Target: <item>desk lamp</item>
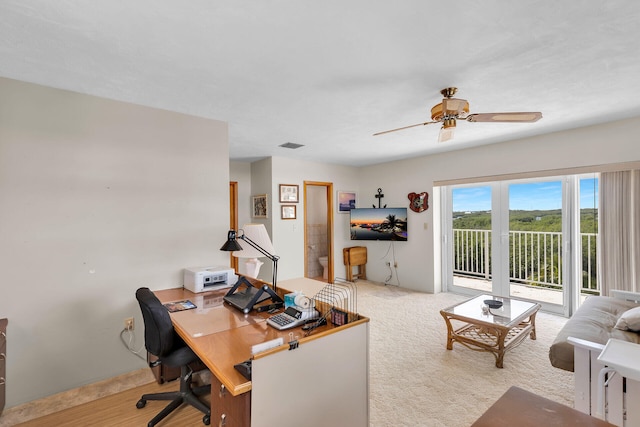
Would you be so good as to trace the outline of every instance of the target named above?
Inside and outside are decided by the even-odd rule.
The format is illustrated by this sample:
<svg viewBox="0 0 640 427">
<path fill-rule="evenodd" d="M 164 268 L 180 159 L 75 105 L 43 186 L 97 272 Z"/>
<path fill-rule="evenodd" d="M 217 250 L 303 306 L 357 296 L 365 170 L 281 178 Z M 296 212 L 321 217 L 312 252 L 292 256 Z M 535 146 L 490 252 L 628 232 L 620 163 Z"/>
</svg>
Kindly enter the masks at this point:
<svg viewBox="0 0 640 427">
<path fill-rule="evenodd" d="M 273 255 L 274 249 L 264 224 L 245 224 L 236 234 L 236 239 L 244 240 L 247 244 L 239 244 L 238 240 L 236 243 L 240 245 L 239 249 L 233 249 L 232 256 L 239 258 L 245 259 L 246 274 L 251 277 L 257 278 L 261 267 L 264 263 L 257 258 L 266 257 L 276 263 L 279 257 Z"/>
<path fill-rule="evenodd" d="M 283 306 L 284 302 L 277 294 L 277 265 L 279 257 L 266 250 L 263 246 L 249 237 L 244 229 L 236 230 L 229 230 L 227 240 L 225 244 L 219 249 L 226 251 L 233 251 L 233 256 L 250 258 L 249 263 L 257 267 L 252 271 L 256 276 L 262 263 L 257 260 L 257 257 L 263 256 L 269 258 L 273 264 L 272 288 L 265 284 L 260 288 L 256 288 L 242 275 L 238 281 L 228 292 L 225 296 L 224 300 L 242 311 L 246 314 L 254 308 L 258 311 L 269 310 L 273 308 L 279 308 Z M 246 224 L 247 231 L 251 230 L 256 240 L 273 251 L 273 247 L 263 224 Z M 264 301 L 270 297 L 273 303 L 256 307 L 256 304 Z M 237 239 L 241 239 L 248 244 L 249 248 L 245 249 L 240 245 Z M 247 287 L 242 291 L 237 291 L 242 284 Z"/>
</svg>

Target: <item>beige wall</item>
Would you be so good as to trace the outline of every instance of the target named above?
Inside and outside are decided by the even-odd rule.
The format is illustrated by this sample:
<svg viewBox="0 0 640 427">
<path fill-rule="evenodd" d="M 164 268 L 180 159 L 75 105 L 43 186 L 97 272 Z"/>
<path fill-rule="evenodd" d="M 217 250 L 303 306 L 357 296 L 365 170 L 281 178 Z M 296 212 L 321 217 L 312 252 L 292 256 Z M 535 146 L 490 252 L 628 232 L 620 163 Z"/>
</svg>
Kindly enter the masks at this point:
<svg viewBox="0 0 640 427">
<path fill-rule="evenodd" d="M 181 268 L 203 264 L 228 265 L 228 257 L 219 250 L 228 229 L 228 187 L 229 175 L 227 123 L 198 118 L 0 78 L 0 317 L 8 317 L 7 407 L 144 367 L 145 363 L 125 349 L 119 339 L 125 317 L 135 316 L 137 347 L 143 346 L 143 323 L 133 294 L 139 286 L 155 289 L 182 285 Z"/>
</svg>

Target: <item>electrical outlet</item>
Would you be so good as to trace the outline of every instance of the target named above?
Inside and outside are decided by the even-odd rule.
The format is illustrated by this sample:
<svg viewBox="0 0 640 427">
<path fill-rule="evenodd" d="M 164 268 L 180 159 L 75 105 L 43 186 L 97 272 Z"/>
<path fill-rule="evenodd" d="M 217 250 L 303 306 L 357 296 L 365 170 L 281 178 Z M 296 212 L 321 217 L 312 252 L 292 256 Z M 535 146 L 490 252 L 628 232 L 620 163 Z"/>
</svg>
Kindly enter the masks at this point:
<svg viewBox="0 0 640 427">
<path fill-rule="evenodd" d="M 125 330 L 134 330 L 134 319 L 133 317 L 129 317 L 124 319 Z"/>
</svg>

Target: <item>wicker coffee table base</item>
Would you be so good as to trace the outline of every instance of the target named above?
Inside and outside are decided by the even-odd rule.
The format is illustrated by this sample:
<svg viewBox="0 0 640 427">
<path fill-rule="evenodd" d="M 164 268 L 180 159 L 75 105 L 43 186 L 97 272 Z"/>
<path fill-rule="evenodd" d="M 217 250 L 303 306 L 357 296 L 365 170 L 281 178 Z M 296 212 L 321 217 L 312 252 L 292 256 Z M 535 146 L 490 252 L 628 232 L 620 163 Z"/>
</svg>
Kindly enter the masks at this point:
<svg viewBox="0 0 640 427">
<path fill-rule="evenodd" d="M 526 319 L 515 326 L 510 328 L 496 324 L 465 323 L 462 327 L 454 330 L 451 320 L 461 320 L 450 314 L 443 311 L 440 312 L 446 322 L 448 331 L 447 342 L 446 348 L 452 351 L 454 340 L 468 348 L 477 351 L 490 352 L 495 356 L 496 362 L 496 367 L 503 368 L 503 362 L 505 353 L 520 344 L 525 338 L 528 333 L 533 341 L 536 339 L 535 321 L 537 310 Z M 466 319 L 462 322 L 469 322 Z"/>
</svg>

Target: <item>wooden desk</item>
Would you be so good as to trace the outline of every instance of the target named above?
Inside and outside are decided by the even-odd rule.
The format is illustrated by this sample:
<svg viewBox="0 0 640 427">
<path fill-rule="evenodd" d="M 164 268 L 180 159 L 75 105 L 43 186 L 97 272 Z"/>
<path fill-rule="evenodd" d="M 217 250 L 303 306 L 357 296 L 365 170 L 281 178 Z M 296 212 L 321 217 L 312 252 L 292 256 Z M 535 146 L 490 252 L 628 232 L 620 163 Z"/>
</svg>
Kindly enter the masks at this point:
<svg viewBox="0 0 640 427">
<path fill-rule="evenodd" d="M 352 417 L 347 412 L 355 412 L 358 417 L 354 424 L 350 419 L 349 425 L 368 426 L 368 319 L 363 317 L 352 323 L 338 327 L 329 324 L 318 329 L 306 338 L 300 327 L 284 331 L 279 331 L 267 325 L 266 320 L 272 314 L 252 312 L 246 315 L 221 301 L 228 289 L 195 294 L 183 288 L 154 291 L 162 303 L 187 299 L 195 303 L 199 308 L 171 314 L 175 329 L 212 372 L 212 425 L 216 425 L 224 419 L 226 426 L 238 426 L 299 425 L 301 420 L 285 418 L 284 412 L 306 404 L 296 398 L 302 395 L 311 407 L 303 408 L 305 426 L 322 425 L 326 420 L 327 412 L 334 410 L 333 406 L 350 402 L 343 416 Z M 251 358 L 251 346 L 283 337 L 285 345 L 254 355 L 252 381 L 247 381 L 233 366 Z M 338 374 L 334 388 L 327 390 L 317 386 L 334 373 Z M 298 349 L 289 351 L 290 333 L 299 340 Z M 354 333 L 365 339 L 349 354 L 350 342 L 359 342 Z M 359 372 L 356 378 L 344 379 L 345 371 Z M 314 411 L 318 413 L 318 423 L 314 424 Z M 307 348 L 315 348 L 313 354 L 306 354 Z M 260 412 L 260 417 L 251 417 L 251 412 Z M 348 390 L 353 382 L 357 390 Z M 279 288 L 282 295 L 290 291 Z M 296 405 L 283 404 L 283 399 Z M 314 354 L 320 355 L 321 359 L 314 359 Z M 263 391 L 251 393 L 256 388 Z"/>
<path fill-rule="evenodd" d="M 615 427 L 614 425 L 599 419 L 595 418 L 564 405 L 552 401 L 517 387 L 513 386 L 480 417 L 471 427 L 538 427 L 542 426 L 549 427 Z"/>
</svg>

